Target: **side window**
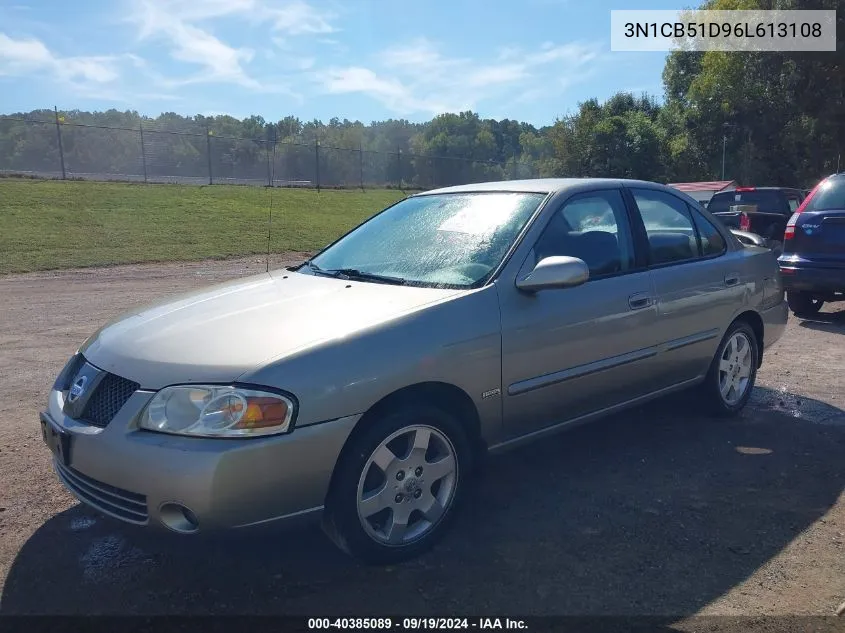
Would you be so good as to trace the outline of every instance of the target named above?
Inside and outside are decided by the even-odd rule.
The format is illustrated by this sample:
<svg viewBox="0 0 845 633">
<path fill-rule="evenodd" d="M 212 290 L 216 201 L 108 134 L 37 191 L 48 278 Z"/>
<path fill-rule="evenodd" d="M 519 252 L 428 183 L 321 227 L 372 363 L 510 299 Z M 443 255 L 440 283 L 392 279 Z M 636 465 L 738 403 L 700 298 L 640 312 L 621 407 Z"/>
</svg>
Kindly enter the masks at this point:
<svg viewBox="0 0 845 633">
<path fill-rule="evenodd" d="M 686 203 L 676 197 L 661 191 L 646 189 L 631 189 L 645 227 L 649 244 L 650 264 L 656 265 L 687 261 L 698 258 L 698 244 L 696 232 Z"/>
<path fill-rule="evenodd" d="M 700 213 L 692 209 L 692 215 L 700 238 L 701 248 L 701 252 L 704 257 L 713 256 L 722 254 L 726 249 L 726 244 L 723 237 L 712 223 Z"/>
<path fill-rule="evenodd" d="M 591 278 L 622 272 L 633 268 L 633 243 L 624 202 L 620 190 L 603 190 L 578 194 L 567 201 L 562 208 L 555 212 L 534 247 L 535 261 L 552 256 L 568 256 L 580 258 L 589 266 Z"/>
<path fill-rule="evenodd" d="M 787 199 L 790 211 L 794 213 L 800 205 L 801 200 L 797 195 L 793 194 L 787 194 Z"/>
</svg>

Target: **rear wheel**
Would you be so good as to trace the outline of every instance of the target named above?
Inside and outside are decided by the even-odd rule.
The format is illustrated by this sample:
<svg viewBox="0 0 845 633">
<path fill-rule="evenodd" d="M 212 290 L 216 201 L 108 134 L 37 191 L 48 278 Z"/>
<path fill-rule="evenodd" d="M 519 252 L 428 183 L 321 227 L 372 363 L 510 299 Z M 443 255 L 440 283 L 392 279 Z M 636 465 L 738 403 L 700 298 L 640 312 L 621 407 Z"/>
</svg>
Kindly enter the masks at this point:
<svg viewBox="0 0 845 633">
<path fill-rule="evenodd" d="M 754 386 L 759 358 L 759 351 L 757 338 L 751 326 L 746 321 L 735 321 L 728 330 L 720 344 L 702 388 L 704 397 L 711 410 L 717 415 L 730 416 L 739 413 L 749 400 Z"/>
<path fill-rule="evenodd" d="M 338 466 L 326 506 L 324 530 L 339 547 L 361 561 L 373 564 L 387 564 L 414 557 L 432 546 L 445 532 L 463 495 L 471 468 L 471 447 L 460 421 L 447 411 L 428 405 L 407 406 L 372 421 L 370 428 L 353 440 Z"/>
<path fill-rule="evenodd" d="M 823 306 L 824 301 L 804 291 L 796 291 L 792 290 L 787 292 L 787 298 L 788 306 L 796 316 L 811 316 L 817 314 Z"/>
</svg>

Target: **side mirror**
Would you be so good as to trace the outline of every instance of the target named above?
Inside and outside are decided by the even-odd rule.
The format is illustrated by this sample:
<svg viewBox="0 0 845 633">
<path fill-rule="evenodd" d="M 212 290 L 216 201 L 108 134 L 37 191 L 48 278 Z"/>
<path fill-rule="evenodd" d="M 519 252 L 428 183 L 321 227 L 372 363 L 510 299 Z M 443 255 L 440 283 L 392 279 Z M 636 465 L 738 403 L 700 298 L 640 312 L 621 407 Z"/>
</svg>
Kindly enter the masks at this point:
<svg viewBox="0 0 845 633">
<path fill-rule="evenodd" d="M 518 289 L 528 292 L 535 292 L 546 289 L 565 288 L 575 287 L 586 282 L 589 277 L 589 268 L 583 260 L 567 256 L 546 257 L 539 262 L 530 273 L 517 280 L 516 285 Z"/>
</svg>

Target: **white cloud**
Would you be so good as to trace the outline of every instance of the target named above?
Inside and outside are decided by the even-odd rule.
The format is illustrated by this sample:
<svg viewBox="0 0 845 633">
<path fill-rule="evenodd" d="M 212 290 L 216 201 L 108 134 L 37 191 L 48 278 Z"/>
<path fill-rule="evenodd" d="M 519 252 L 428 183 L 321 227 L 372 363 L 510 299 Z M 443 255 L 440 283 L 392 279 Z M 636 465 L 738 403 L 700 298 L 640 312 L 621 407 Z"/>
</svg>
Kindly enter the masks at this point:
<svg viewBox="0 0 845 633">
<path fill-rule="evenodd" d="M 136 8 L 144 9 L 142 5 L 153 5 L 178 20 L 193 23 L 228 17 L 239 17 L 254 23 L 269 23 L 273 30 L 292 35 L 311 33 L 321 34 L 335 32 L 336 28 L 330 23 L 337 17 L 335 12 L 318 10 L 303 0 L 289 0 L 280 2 L 271 0 L 151 0 L 144 2 L 135 2 Z"/>
<path fill-rule="evenodd" d="M 268 25 L 271 31 L 289 36 L 332 33 L 336 30 L 330 22 L 337 16 L 330 12 L 321 12 L 302 0 L 291 0 L 281 3 L 264 0 L 133 0 L 133 10 L 129 19 L 137 25 L 140 40 L 157 38 L 166 42 L 171 57 L 175 60 L 197 66 L 200 71 L 186 78 L 164 80 L 164 85 L 173 86 L 208 82 L 231 83 L 262 92 L 287 92 L 286 88 L 257 80 L 246 70 L 256 53 L 252 48 L 235 46 L 224 41 L 210 31 L 206 23 L 214 20 L 239 18 L 249 23 Z M 286 41 L 278 35 L 270 39 L 280 48 L 286 47 Z M 297 63 L 294 68 L 304 69 L 310 67 L 311 63 Z M 276 55 L 266 49 L 263 56 L 272 60 Z"/>
<path fill-rule="evenodd" d="M 430 69 L 436 66 L 459 64 L 459 60 L 445 60 L 437 50 L 434 44 L 425 38 L 419 38 L 406 45 L 388 48 L 379 55 L 383 65 L 387 68 Z"/>
<path fill-rule="evenodd" d="M 205 81 L 223 81 L 256 88 L 257 82 L 248 76 L 242 64 L 250 61 L 255 54 L 250 50 L 231 47 L 210 33 L 190 23 L 181 17 L 179 10 L 166 9 L 163 3 L 153 0 L 142 0 L 137 3 L 133 20 L 139 25 L 139 38 L 144 39 L 159 37 L 167 41 L 172 59 L 199 66 L 201 70 L 198 75 L 174 83 L 195 83 Z M 204 18 L 221 13 L 246 2 L 244 0 L 233 0 L 229 6 L 216 0 L 193 3 L 197 6 L 186 5 L 181 14 Z"/>
<path fill-rule="evenodd" d="M 45 73 L 56 79 L 70 83 L 77 82 L 84 84 L 108 84 L 120 78 L 120 63 L 131 60 L 130 56 L 84 56 L 62 57 L 51 52 L 44 43 L 35 38 L 23 39 L 14 39 L 0 32 L 0 75 L 17 76 Z"/>
<path fill-rule="evenodd" d="M 432 111 L 440 111 L 445 108 L 442 104 L 413 97 L 409 88 L 396 79 L 381 79 L 370 69 L 358 67 L 351 67 L 343 69 L 333 69 L 322 75 L 323 85 L 327 92 L 335 94 L 366 93 L 376 98 L 392 109 L 398 112 Z"/>
<path fill-rule="evenodd" d="M 536 49 L 528 51 L 515 47 L 504 47 L 498 50 L 497 63 L 490 63 L 490 56 L 482 61 L 461 57 L 449 57 L 442 54 L 435 43 L 425 38 L 419 38 L 401 46 L 389 47 L 378 54 L 375 69 L 363 67 L 335 68 L 321 76 L 323 87 L 327 93 L 359 93 L 369 95 L 401 115 L 420 111 L 432 114 L 478 108 L 478 103 L 504 98 L 512 99 L 523 94 L 530 95 L 535 99 L 557 94 L 568 85 L 582 79 L 599 58 L 599 43 L 573 43 L 558 45 L 547 41 Z"/>
<path fill-rule="evenodd" d="M 511 64 L 505 65 L 480 67 L 470 72 L 465 78 L 466 86 L 471 88 L 480 87 L 493 86 L 491 85 L 512 83 L 526 77 L 527 73 L 525 66 L 521 64 Z"/>
<path fill-rule="evenodd" d="M 298 0 L 283 6 L 274 8 L 264 6 L 258 11 L 258 20 L 263 18 L 271 22 L 274 30 L 292 35 L 309 34 L 323 34 L 332 33 L 337 30 L 330 22 L 338 16 L 331 12 L 320 12 L 307 3 Z"/>
</svg>

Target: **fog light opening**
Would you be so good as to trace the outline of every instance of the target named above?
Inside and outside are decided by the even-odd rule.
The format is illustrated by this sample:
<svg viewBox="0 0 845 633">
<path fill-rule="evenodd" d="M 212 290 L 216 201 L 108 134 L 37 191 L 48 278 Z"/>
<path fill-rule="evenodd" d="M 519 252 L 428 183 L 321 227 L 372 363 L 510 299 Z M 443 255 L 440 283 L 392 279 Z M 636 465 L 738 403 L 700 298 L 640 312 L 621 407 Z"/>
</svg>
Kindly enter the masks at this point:
<svg viewBox="0 0 845 633">
<path fill-rule="evenodd" d="M 164 526 L 176 532 L 186 534 L 193 533 L 198 531 L 198 520 L 195 514 L 188 508 L 180 503 L 172 502 L 168 502 L 161 505 L 159 511 L 161 521 Z"/>
</svg>

